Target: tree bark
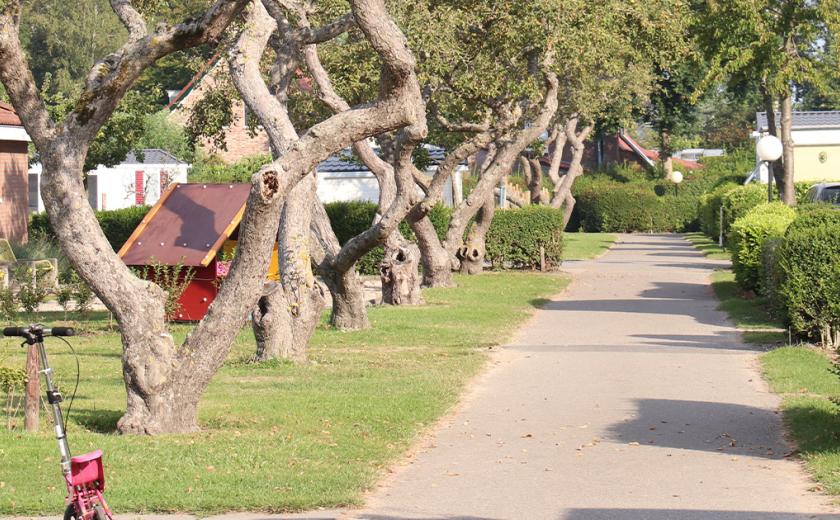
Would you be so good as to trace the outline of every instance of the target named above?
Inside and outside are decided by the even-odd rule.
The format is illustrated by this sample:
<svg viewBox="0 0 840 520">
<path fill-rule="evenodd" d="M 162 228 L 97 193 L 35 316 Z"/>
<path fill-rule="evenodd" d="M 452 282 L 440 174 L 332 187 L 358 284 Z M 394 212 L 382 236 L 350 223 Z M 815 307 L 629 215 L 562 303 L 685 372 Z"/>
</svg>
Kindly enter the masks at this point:
<svg viewBox="0 0 840 520">
<path fill-rule="evenodd" d="M 26 432 L 38 432 L 39 428 L 40 396 L 39 363 L 38 354 L 35 346 L 31 345 L 27 345 L 26 366 L 26 374 L 27 380 L 25 390 L 24 421 L 24 428 Z"/>
<path fill-rule="evenodd" d="M 458 249 L 457 256 L 460 261 L 460 272 L 463 274 L 474 275 L 482 273 L 484 266 L 486 251 L 486 236 L 492 222 L 496 207 L 495 197 L 495 193 L 491 192 L 485 203 L 477 213 L 474 221 L 470 229 L 465 245 Z"/>
<path fill-rule="evenodd" d="M 666 180 L 671 180 L 673 172 L 673 160 L 672 156 L 673 152 L 671 142 L 671 134 L 669 129 L 661 129 L 660 136 L 661 149 L 659 153 L 663 166 Z"/>
<path fill-rule="evenodd" d="M 361 330 L 370 327 L 362 283 L 355 267 L 342 272 L 336 269 L 333 260 L 339 253 L 341 249 L 337 237 L 333 231 L 327 213 L 319 200 L 312 205 L 313 212 L 311 225 L 312 233 L 312 255 L 316 268 L 317 273 L 325 283 L 331 294 L 332 300 L 332 308 L 330 318 L 330 325 L 340 330 Z"/>
<path fill-rule="evenodd" d="M 421 278 L 419 272 L 420 252 L 418 247 L 405 241 L 397 231 L 386 244 L 384 258 L 380 266 L 380 274 L 382 286 L 383 303 L 390 305 L 420 305 L 424 304 L 421 291 Z"/>
<path fill-rule="evenodd" d="M 783 146 L 783 183 L 778 186 L 782 201 L 789 206 L 795 206 L 796 202 L 794 170 L 794 144 L 792 136 L 792 96 L 789 91 L 782 97 L 781 126 L 781 139 Z"/>
<path fill-rule="evenodd" d="M 176 346 L 164 320 L 164 291 L 152 283 L 136 278 L 110 247 L 89 205 L 82 183 L 82 172 L 88 147 L 130 87 L 151 64 L 162 57 L 185 48 L 216 41 L 248 1 L 244 0 L 219 0 L 202 16 L 175 26 L 161 25 L 150 35 L 132 19 L 134 13 L 124 9 L 120 15 L 130 32 L 130 42 L 93 68 L 77 105 L 61 123 L 53 122 L 41 99 L 18 38 L 19 2 L 10 0 L 0 14 L 0 78 L 19 116 L 42 157 L 43 169 L 42 197 L 53 228 L 70 263 L 115 316 L 122 332 L 124 377 L 127 394 L 126 412 L 117 424 L 120 432 L 147 434 L 195 431 L 198 427 L 196 411 L 200 397 L 229 352 L 230 345 L 259 298 L 284 201 L 291 189 L 332 153 L 362 139 L 418 122 L 419 87 L 414 73 L 415 63 L 404 37 L 388 15 L 382 0 L 350 0 L 354 17 L 363 34 L 381 58 L 386 87 L 373 102 L 322 121 L 288 147 L 274 146 L 278 158 L 255 174 L 245 213 L 239 228 L 238 253 L 229 275 L 207 314 L 180 347 Z M 243 98 L 258 117 L 272 139 L 278 138 L 289 113 L 270 95 L 259 70 L 259 61 L 269 37 L 277 28 L 267 26 L 265 15 L 252 16 L 263 5 L 258 2 L 252 4 L 249 24 L 231 54 L 232 75 Z"/>
<path fill-rule="evenodd" d="M 451 287 L 455 285 L 452 276 L 453 258 L 443 246 L 431 221 L 426 215 L 419 220 L 410 222 L 411 227 L 417 239 L 417 243 L 420 251 L 423 270 L 422 277 L 422 287 Z"/>
<path fill-rule="evenodd" d="M 564 206 L 564 229 L 571 219 L 576 201 L 573 195 L 572 190 L 575 180 L 584 173 L 582 165 L 586 141 L 595 127 L 590 122 L 579 131 L 577 130 L 580 116 L 576 115 L 567 120 L 564 132 L 572 150 L 572 156 L 568 172 L 563 178 L 556 190 L 551 206 L 557 208 Z"/>
<path fill-rule="evenodd" d="M 538 159 L 530 159 L 528 162 L 531 172 L 529 186 L 531 204 L 540 205 L 543 203 L 542 190 L 543 172 L 542 167 Z"/>
<path fill-rule="evenodd" d="M 777 125 L 774 101 L 772 96 L 765 86 L 762 86 L 762 93 L 765 110 L 767 115 L 768 127 L 768 134 L 779 138 L 778 124 Z M 780 194 L 784 192 L 784 168 L 781 160 L 775 162 L 772 169 L 775 182 Z"/>
<path fill-rule="evenodd" d="M 325 306 L 323 290 L 316 281 L 311 267 L 310 246 L 311 211 L 316 187 L 314 172 L 297 184 L 292 190 L 283 206 L 278 245 L 281 281 L 280 286 L 261 297 L 253 313 L 252 323 L 257 340 L 256 359 L 260 361 L 279 358 L 301 363 L 307 360 L 307 344 Z"/>
</svg>

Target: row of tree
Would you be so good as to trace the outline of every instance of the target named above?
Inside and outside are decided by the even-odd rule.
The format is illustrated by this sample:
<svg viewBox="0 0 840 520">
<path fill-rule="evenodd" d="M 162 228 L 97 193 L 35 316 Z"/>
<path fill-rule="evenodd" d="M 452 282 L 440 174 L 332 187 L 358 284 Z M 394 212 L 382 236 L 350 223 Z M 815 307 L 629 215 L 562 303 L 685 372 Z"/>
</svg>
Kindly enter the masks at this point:
<svg viewBox="0 0 840 520">
<path fill-rule="evenodd" d="M 90 57 L 97 57 L 74 92 L 44 88 L 46 65 L 26 55 L 24 42 L 52 42 L 50 28 L 37 32 L 23 20 L 44 14 L 18 0 L 5 0 L 0 6 L 0 80 L 34 142 L 43 165 L 42 195 L 52 226 L 69 261 L 116 317 L 122 333 L 127 409 L 117 427 L 124 433 L 150 434 L 196 430 L 198 402 L 250 313 L 258 343 L 257 358 L 306 359 L 306 346 L 326 303 L 318 276 L 333 296 L 331 325 L 345 330 L 369 327 L 356 261 L 381 244 L 387 249 L 381 269 L 386 303 L 422 303 L 421 287 L 451 286 L 453 269 L 476 274 L 483 266 L 484 240 L 495 210 L 495 188 L 519 163 L 528 168 L 530 185 L 542 187 L 543 169 L 532 160 L 545 149 L 552 153 L 547 176 L 554 185 L 549 201 L 541 201 L 540 190 L 532 190 L 532 199 L 572 211 L 572 183 L 582 172 L 583 143 L 595 127 L 626 124 L 659 97 L 658 121 L 680 121 L 676 110 L 693 101 L 679 72 L 698 55 L 697 19 L 705 11 L 678 0 L 653 0 L 641 3 L 612 0 L 543 0 L 528 2 L 481 0 L 337 0 L 191 0 L 172 10 L 166 0 L 109 0 L 108 6 L 121 26 L 118 47 L 90 45 Z M 133 96 L 145 93 L 180 60 L 222 54 L 228 62 L 230 82 L 269 137 L 273 161 L 255 172 L 231 272 L 207 314 L 179 346 L 167 330 L 163 289 L 134 275 L 110 248 L 86 200 L 82 178 L 92 157 Z M 315 166 L 348 146 L 376 177 L 380 186 L 379 212 L 368 229 L 340 246 L 316 192 Z M 442 240 L 428 217 L 457 166 L 472 156 L 480 156 L 471 193 L 455 207 Z M 445 146 L 448 152 L 432 178 L 425 177 L 415 165 L 419 147 L 426 141 Z M 267 291 L 262 286 L 274 241 L 281 255 L 281 283 Z M 69 82 L 84 66 L 63 63 L 58 78 Z M 567 174 L 561 176 L 560 159 L 567 141 L 574 152 Z M 409 242 L 398 230 L 400 222 L 408 221 L 417 241 Z M 706 78 L 722 67 L 708 67 Z"/>
</svg>

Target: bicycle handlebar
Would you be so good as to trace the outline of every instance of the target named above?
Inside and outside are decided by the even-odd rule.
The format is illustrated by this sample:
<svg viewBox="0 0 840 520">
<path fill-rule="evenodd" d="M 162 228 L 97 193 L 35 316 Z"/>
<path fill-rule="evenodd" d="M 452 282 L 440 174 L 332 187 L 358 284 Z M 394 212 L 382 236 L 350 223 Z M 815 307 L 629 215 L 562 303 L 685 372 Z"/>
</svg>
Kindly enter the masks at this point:
<svg viewBox="0 0 840 520">
<path fill-rule="evenodd" d="M 3 335 L 8 336 L 29 338 L 31 336 L 39 336 L 43 337 L 50 336 L 74 336 L 75 332 L 73 328 L 69 327 L 64 327 L 44 328 L 40 326 L 32 325 L 28 327 L 7 327 L 3 329 Z"/>
</svg>

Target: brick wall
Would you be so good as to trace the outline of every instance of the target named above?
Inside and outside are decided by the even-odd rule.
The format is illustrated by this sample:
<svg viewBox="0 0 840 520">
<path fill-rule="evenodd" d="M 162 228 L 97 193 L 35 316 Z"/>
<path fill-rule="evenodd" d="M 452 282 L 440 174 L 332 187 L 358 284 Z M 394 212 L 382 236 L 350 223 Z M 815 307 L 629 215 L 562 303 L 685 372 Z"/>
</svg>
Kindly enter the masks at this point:
<svg viewBox="0 0 840 520">
<path fill-rule="evenodd" d="M 28 209 L 28 147 L 26 142 L 8 141 L 0 141 L 0 238 L 4 238 L 14 242 L 23 242 L 27 241 Z"/>
<path fill-rule="evenodd" d="M 243 158 L 258 155 L 268 154 L 270 150 L 268 137 L 264 131 L 260 130 L 253 137 L 249 134 L 245 118 L 245 103 L 237 98 L 233 103 L 232 109 L 233 119 L 232 124 L 227 128 L 225 141 L 226 149 L 218 148 L 209 140 L 202 140 L 199 145 L 206 153 L 219 156 L 226 163 L 233 163 Z M 210 90 L 217 88 L 218 81 L 215 76 L 219 70 L 219 64 L 202 78 L 197 86 L 182 99 L 178 108 L 171 113 L 170 119 L 179 124 L 183 125 L 188 121 L 192 107 Z"/>
</svg>

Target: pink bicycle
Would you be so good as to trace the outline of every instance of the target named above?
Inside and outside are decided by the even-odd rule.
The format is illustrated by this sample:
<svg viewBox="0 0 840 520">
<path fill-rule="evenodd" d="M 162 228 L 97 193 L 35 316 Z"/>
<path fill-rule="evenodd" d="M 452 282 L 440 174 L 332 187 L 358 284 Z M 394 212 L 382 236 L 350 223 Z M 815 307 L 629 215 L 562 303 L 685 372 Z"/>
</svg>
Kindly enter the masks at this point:
<svg viewBox="0 0 840 520">
<path fill-rule="evenodd" d="M 103 495 L 105 483 L 101 449 L 79 456 L 71 457 L 66 435 L 66 427 L 60 406 L 63 398 L 54 385 L 44 343 L 44 337 L 53 336 L 74 336 L 74 329 L 65 327 L 45 328 L 37 323 L 26 327 L 8 327 L 3 330 L 4 336 L 21 337 L 25 340 L 23 344 L 37 349 L 46 387 L 46 397 L 53 410 L 56 437 L 60 453 L 60 464 L 67 488 L 66 507 L 63 520 L 112 520 L 112 513 L 108 508 Z"/>
</svg>

